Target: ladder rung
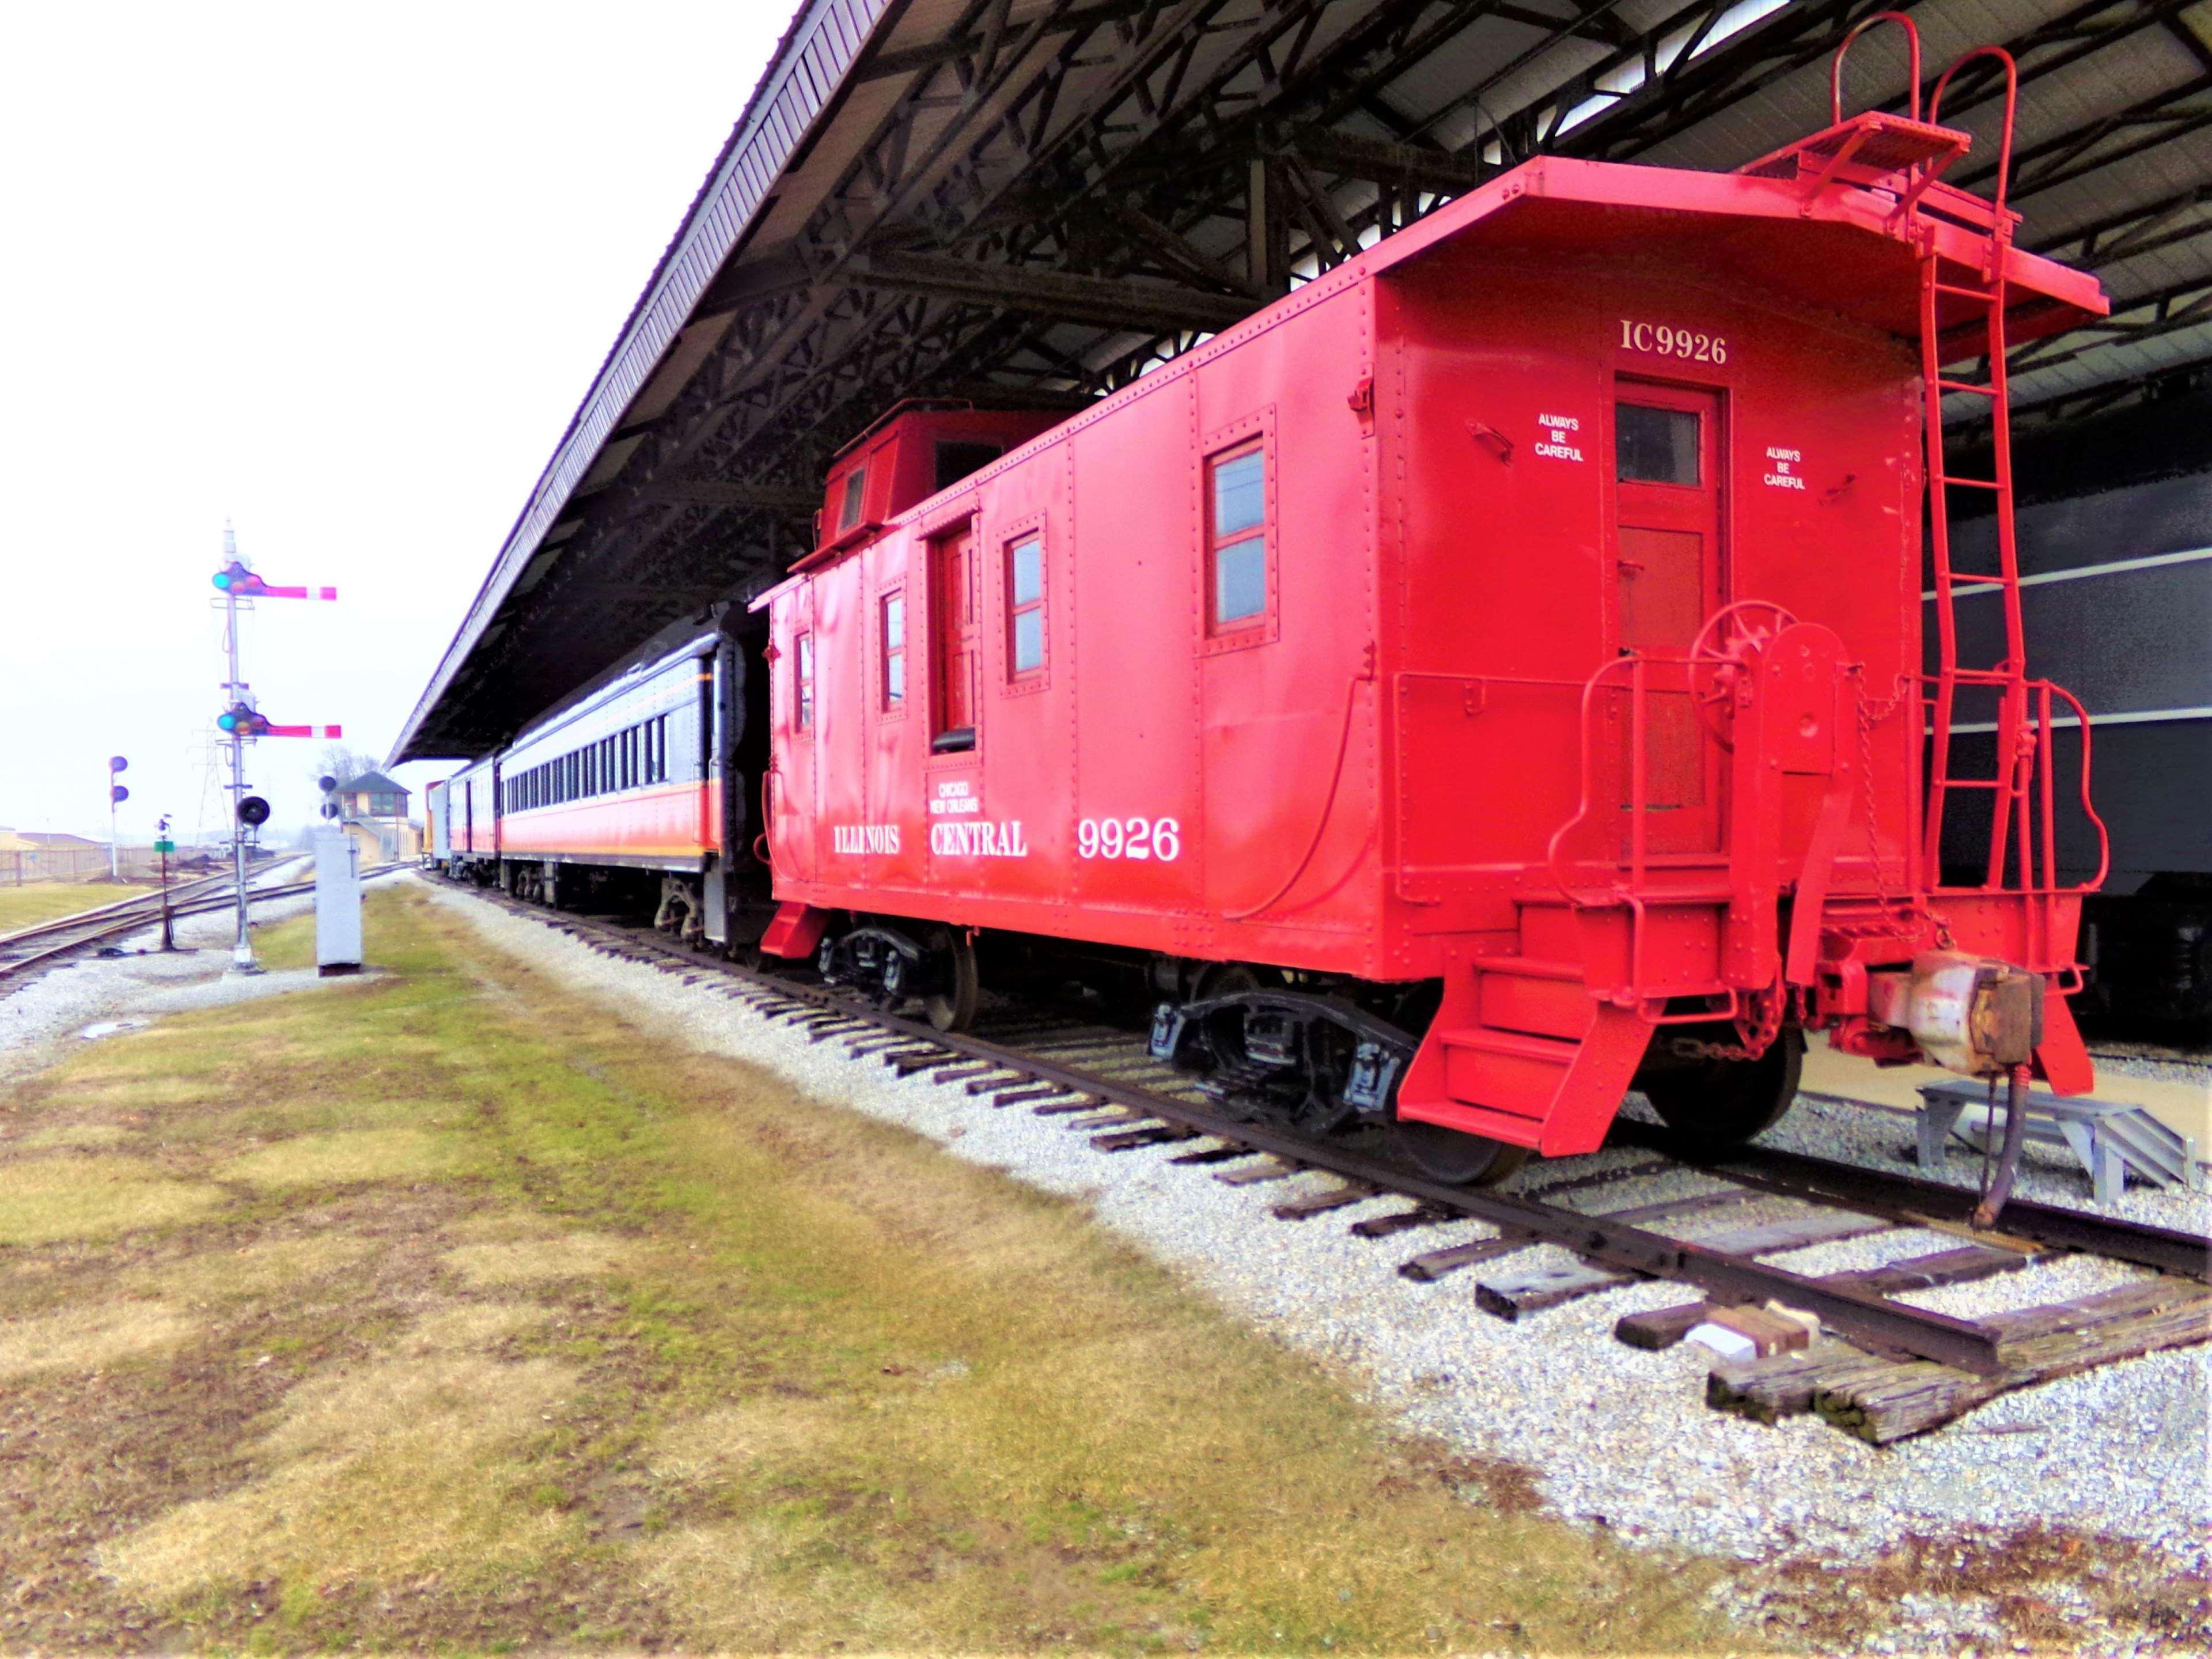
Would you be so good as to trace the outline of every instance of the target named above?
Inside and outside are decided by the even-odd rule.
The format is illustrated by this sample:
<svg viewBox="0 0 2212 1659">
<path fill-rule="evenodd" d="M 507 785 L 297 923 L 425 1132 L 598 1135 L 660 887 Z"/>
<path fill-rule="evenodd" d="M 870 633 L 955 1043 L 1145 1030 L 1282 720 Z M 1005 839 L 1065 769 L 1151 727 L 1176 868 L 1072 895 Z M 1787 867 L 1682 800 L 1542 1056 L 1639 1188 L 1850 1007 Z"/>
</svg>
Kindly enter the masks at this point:
<svg viewBox="0 0 2212 1659">
<path fill-rule="evenodd" d="M 1961 787 L 1996 789 L 2005 787 L 2004 781 L 1990 779 L 1966 779 L 1948 777 L 1936 781 L 1937 787 L 1948 789 Z"/>
<path fill-rule="evenodd" d="M 1968 289 L 1951 284 L 1939 283 L 1935 285 L 1936 292 L 1989 303 L 1993 302 L 1996 296 L 1993 292 L 1985 289 Z"/>
<path fill-rule="evenodd" d="M 1994 491 L 2002 489 L 2002 486 L 1995 481 L 1937 474 L 1934 481 L 1945 485 L 1958 485 L 1985 489 Z"/>
<path fill-rule="evenodd" d="M 1938 379 L 1937 385 L 1943 390 L 1951 392 L 1978 394 L 1993 398 L 1998 395 L 1996 389 L 1990 386 Z"/>
<path fill-rule="evenodd" d="M 2008 586 L 2013 585 L 2009 579 L 2000 576 L 1978 575 L 1954 574 L 1948 578 L 1952 586 Z"/>
</svg>

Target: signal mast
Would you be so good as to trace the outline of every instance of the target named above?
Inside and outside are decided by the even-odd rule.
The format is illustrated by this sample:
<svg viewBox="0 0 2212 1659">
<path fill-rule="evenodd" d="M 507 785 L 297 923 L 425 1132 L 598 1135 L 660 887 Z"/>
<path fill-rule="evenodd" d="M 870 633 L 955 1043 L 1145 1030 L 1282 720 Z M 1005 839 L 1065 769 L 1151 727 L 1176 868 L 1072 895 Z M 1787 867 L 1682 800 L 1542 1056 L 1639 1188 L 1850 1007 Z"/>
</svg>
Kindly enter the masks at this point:
<svg viewBox="0 0 2212 1659">
<path fill-rule="evenodd" d="M 247 833 L 268 820 L 270 807 L 264 799 L 247 794 L 244 772 L 244 745 L 248 740 L 263 737 L 342 737 L 341 725 L 276 726 L 260 714 L 241 673 L 239 623 L 240 601 L 260 598 L 336 600 L 336 587 L 273 586 L 251 570 L 238 554 L 234 529 L 227 522 L 223 534 L 224 566 L 211 579 L 224 604 L 228 678 L 223 686 L 226 706 L 215 724 L 228 738 L 233 818 L 233 858 L 237 903 L 233 968 L 246 974 L 259 971 L 251 944 L 247 865 Z"/>
</svg>

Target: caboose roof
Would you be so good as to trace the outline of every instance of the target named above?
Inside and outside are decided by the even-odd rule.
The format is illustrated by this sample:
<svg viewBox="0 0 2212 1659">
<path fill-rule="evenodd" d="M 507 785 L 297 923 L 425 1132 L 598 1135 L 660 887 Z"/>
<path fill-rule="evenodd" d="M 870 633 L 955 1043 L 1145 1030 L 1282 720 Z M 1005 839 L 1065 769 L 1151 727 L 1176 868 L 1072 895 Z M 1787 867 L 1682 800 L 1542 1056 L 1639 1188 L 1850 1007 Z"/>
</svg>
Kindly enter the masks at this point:
<svg viewBox="0 0 2212 1659">
<path fill-rule="evenodd" d="M 1442 246 L 1476 246 L 1504 257 L 1571 264 L 1586 255 L 1675 261 L 1724 274 L 1731 287 L 1785 297 L 1902 337 L 1917 337 L 1919 270 L 1912 246 L 1894 222 L 1895 199 L 1875 190 L 1835 185 L 1811 194 L 1799 179 L 1544 157 L 1528 162 L 1365 252 L 1356 264 L 1378 273 L 1421 259 Z M 2008 337 L 2017 343 L 2065 330 L 2106 314 L 2110 306 L 2095 276 L 2014 247 L 2008 253 Z M 1984 242 L 1978 234 L 1940 218 L 1922 218 L 1947 260 L 1970 270 L 1980 266 Z M 1978 354 L 1979 330 L 1972 343 L 1948 356 Z"/>
</svg>

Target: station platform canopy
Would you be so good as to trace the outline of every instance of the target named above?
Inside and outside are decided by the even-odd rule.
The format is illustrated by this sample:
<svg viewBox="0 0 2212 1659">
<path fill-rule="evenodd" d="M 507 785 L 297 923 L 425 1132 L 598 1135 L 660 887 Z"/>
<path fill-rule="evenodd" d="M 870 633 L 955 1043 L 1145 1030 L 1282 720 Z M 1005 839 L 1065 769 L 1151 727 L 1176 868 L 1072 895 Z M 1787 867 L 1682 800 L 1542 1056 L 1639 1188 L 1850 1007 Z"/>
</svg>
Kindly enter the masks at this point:
<svg viewBox="0 0 2212 1659">
<path fill-rule="evenodd" d="M 805 550 L 828 458 L 902 397 L 1074 408 L 1116 388 L 1513 166 L 1544 153 L 1727 171 L 1828 124 L 1828 59 L 1846 30 L 1885 6 L 1862 0 L 806 0 L 573 418 L 401 734 L 392 760 L 477 757 L 659 629 L 765 589 Z M 1918 22 L 1928 82 L 1971 46 L 2002 44 L 2021 64 L 2020 114 L 2010 193 L 2024 247 L 2095 271 L 2112 297 L 2110 317 L 2018 346 L 2013 359 L 2014 425 L 2063 422 L 2212 381 L 2212 0 L 1887 0 Z M 1955 77 L 1942 115 L 1975 141 L 1949 181 L 1986 190 L 1994 169 L 2004 85 L 1985 58 Z M 1845 108 L 1905 109 L 1909 74 L 1899 31 L 1881 28 L 1853 46 Z"/>
</svg>

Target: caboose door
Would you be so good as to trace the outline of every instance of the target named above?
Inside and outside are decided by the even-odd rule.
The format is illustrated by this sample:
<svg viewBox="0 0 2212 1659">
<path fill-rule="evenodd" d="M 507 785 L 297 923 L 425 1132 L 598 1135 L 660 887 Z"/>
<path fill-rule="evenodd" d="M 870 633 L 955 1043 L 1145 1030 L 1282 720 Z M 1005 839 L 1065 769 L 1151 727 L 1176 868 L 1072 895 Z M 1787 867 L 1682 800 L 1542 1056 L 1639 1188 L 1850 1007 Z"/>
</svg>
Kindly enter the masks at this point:
<svg viewBox="0 0 2212 1659">
<path fill-rule="evenodd" d="M 1650 658 L 1645 716 L 1645 805 L 1647 847 L 1656 854 L 1715 852 L 1720 848 L 1719 756 L 1700 726 L 1685 659 L 1707 617 L 1723 604 L 1721 405 L 1718 395 L 1704 390 L 1623 379 L 1615 386 L 1615 586 L 1619 649 Z M 1631 719 L 1624 698 L 1620 718 L 1621 803 L 1632 803 Z M 1622 839 L 1625 848 L 1630 829 L 1624 815 Z"/>
<path fill-rule="evenodd" d="M 932 573 L 932 637 L 936 682 L 933 750 L 940 752 L 974 749 L 978 638 L 975 620 L 973 520 L 968 520 L 930 543 Z"/>
</svg>

